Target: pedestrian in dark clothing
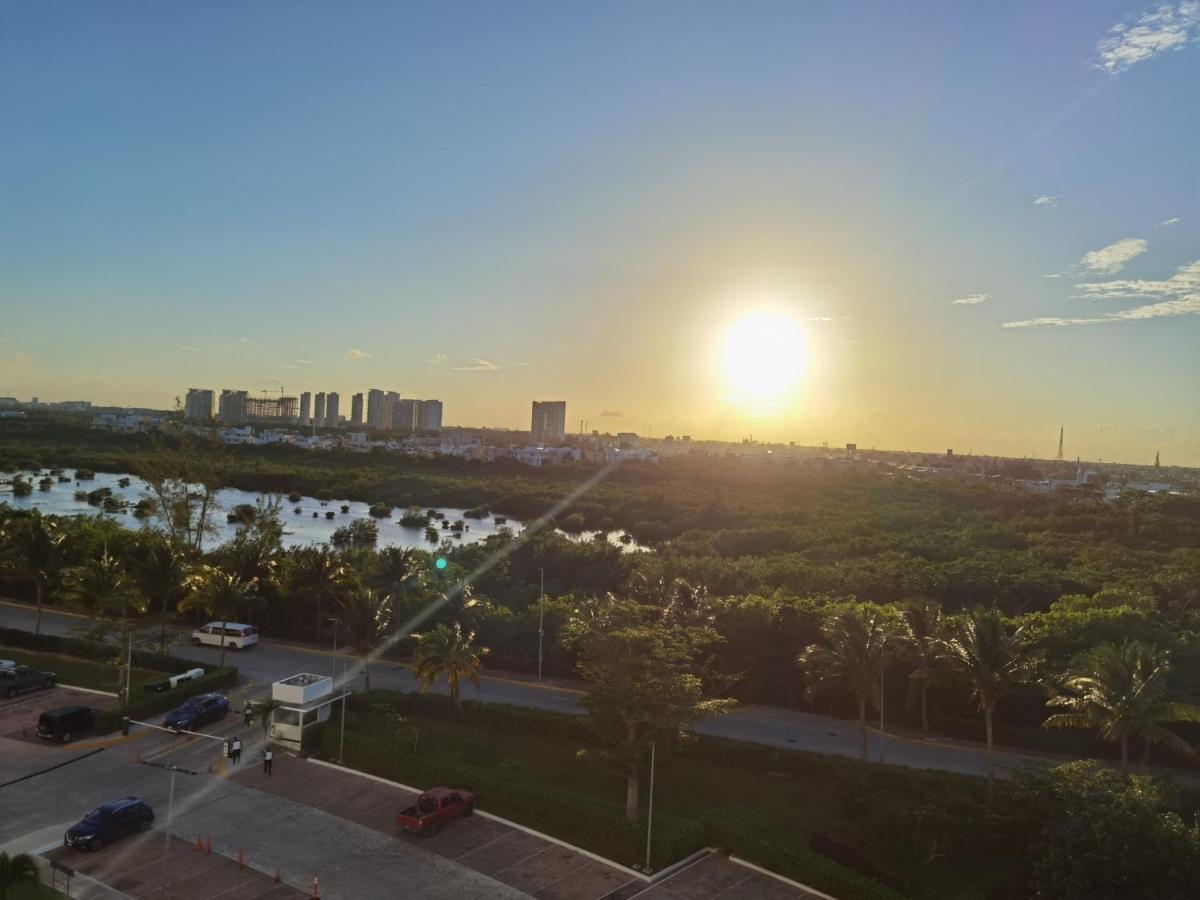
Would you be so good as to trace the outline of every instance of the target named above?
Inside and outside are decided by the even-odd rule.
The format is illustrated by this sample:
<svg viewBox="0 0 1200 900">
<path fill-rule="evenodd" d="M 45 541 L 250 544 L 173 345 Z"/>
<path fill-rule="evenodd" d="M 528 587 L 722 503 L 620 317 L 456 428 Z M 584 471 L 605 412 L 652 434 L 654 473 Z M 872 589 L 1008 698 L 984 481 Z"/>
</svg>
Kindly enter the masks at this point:
<svg viewBox="0 0 1200 900">
<path fill-rule="evenodd" d="M 263 759 L 263 772 L 269 776 L 272 774 L 273 756 L 271 749 L 267 748 L 264 752 Z"/>
<path fill-rule="evenodd" d="M 240 763 L 240 759 L 242 752 L 242 743 L 239 737 L 234 737 L 232 742 L 231 755 L 232 762 L 236 764 Z"/>
</svg>

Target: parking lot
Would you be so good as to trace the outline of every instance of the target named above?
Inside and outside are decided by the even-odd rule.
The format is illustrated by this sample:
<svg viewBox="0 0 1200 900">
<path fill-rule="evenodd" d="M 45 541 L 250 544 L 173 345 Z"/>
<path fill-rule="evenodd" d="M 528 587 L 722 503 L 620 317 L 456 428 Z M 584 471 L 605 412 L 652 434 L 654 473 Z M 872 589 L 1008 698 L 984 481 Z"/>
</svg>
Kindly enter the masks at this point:
<svg viewBox="0 0 1200 900">
<path fill-rule="evenodd" d="M 0 700 L 0 737 L 38 742 L 35 731 L 39 715 L 46 710 L 73 705 L 87 706 L 99 709 L 110 709 L 116 706 L 116 699 L 106 695 L 59 686 L 48 690 L 44 689 L 24 693 L 11 700 L 6 699 Z"/>
<path fill-rule="evenodd" d="M 271 876 L 248 867 L 240 867 L 236 861 L 214 853 L 209 854 L 178 838 L 166 838 L 159 831 L 149 831 L 125 839 L 98 852 L 92 852 L 61 847 L 48 852 L 43 855 L 106 885 L 114 892 L 136 898 L 168 898 L 172 900 L 252 900 L 286 900 L 310 896 L 284 883 L 275 883 Z M 163 865 L 164 840 L 168 841 L 166 865 Z M 72 896 L 80 895 L 73 889 Z"/>
<path fill-rule="evenodd" d="M 265 776 L 258 767 L 241 770 L 232 779 L 248 787 L 289 798 L 372 829 L 412 847 L 446 858 L 542 900 L 598 900 L 631 883 L 645 884 L 632 873 L 541 837 L 482 815 L 456 819 L 435 836 L 423 837 L 400 832 L 395 825 L 396 813 L 416 801 L 416 794 L 385 783 L 293 758 L 277 758 L 272 777 Z"/>
</svg>

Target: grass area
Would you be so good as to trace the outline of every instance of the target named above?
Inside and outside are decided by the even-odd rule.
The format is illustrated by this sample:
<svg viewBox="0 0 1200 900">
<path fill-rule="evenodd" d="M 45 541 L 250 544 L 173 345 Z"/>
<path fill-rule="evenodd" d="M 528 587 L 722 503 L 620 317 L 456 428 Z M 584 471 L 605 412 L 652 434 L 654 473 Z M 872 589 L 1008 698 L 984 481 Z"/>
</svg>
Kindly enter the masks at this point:
<svg viewBox="0 0 1200 900">
<path fill-rule="evenodd" d="M 365 701 L 347 714 L 347 736 L 361 735 L 386 742 L 390 751 L 386 757 L 391 776 L 404 780 L 406 765 L 416 782 L 429 764 L 452 763 L 488 771 L 536 789 L 550 788 L 584 799 L 593 809 L 599 805 L 616 821 L 623 819 L 625 783 L 623 777 L 578 758 L 579 743 L 539 734 L 536 729 L 523 729 L 409 712 L 400 717 L 370 711 Z M 846 799 L 844 786 L 825 771 L 805 775 L 756 770 L 701 760 L 674 758 L 660 751 L 655 776 L 655 814 L 693 822 L 716 810 L 740 807 L 751 810 L 777 834 L 804 846 L 812 834 L 821 834 L 854 847 L 877 868 L 894 873 L 906 863 L 895 860 L 897 849 L 874 844 L 860 825 L 862 812 Z M 1001 848 L 963 845 L 922 868 L 919 897 L 962 898 L 984 876 L 1019 863 L 1016 855 Z M 550 832 L 626 863 L 602 835 L 566 834 L 542 821 L 530 820 L 528 810 L 513 802 L 510 808 L 485 796 L 483 801 L 490 811 Z M 905 798 L 879 790 L 870 802 L 880 809 L 905 803 Z M 379 757 L 356 759 L 356 748 L 352 739 L 347 742 L 347 763 L 370 770 Z M 643 810 L 648 783 L 643 779 Z"/>
<path fill-rule="evenodd" d="M 68 895 L 44 883 L 34 883 L 24 882 L 11 889 L 9 895 L 12 900 L 59 900 L 59 898 L 68 898 Z"/>
<path fill-rule="evenodd" d="M 60 683 L 116 693 L 119 689 L 121 680 L 121 670 L 117 665 L 97 662 L 64 655 L 16 648 L 0 645 L 0 658 L 10 659 L 36 669 L 55 672 Z M 150 681 L 161 681 L 165 673 L 134 667 L 132 675 L 133 688 L 135 697 L 142 683 Z"/>
</svg>

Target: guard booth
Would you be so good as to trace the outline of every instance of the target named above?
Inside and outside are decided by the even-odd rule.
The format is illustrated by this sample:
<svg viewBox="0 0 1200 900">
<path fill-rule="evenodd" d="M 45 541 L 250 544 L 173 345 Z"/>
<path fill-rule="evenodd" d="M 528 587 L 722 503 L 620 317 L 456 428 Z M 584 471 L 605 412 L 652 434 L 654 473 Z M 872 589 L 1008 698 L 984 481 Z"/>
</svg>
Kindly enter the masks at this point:
<svg viewBox="0 0 1200 900">
<path fill-rule="evenodd" d="M 335 693 L 332 677 L 305 673 L 301 673 L 272 684 L 272 699 L 282 704 L 273 711 L 271 734 L 273 740 L 294 750 L 300 749 L 305 730 L 330 718 L 332 704 L 341 699 L 342 693 Z"/>
</svg>

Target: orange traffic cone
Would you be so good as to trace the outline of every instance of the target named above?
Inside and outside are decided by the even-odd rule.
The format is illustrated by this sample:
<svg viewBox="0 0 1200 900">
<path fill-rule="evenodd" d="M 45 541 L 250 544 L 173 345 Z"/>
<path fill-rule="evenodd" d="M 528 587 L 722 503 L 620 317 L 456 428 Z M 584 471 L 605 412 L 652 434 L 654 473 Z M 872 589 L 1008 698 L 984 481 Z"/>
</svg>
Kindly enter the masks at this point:
<svg viewBox="0 0 1200 900">
<path fill-rule="evenodd" d="M 195 841 L 195 845 L 194 849 L 197 851 L 203 851 L 203 846 L 201 841 L 201 837 L 199 833 L 197 833 Z"/>
</svg>

